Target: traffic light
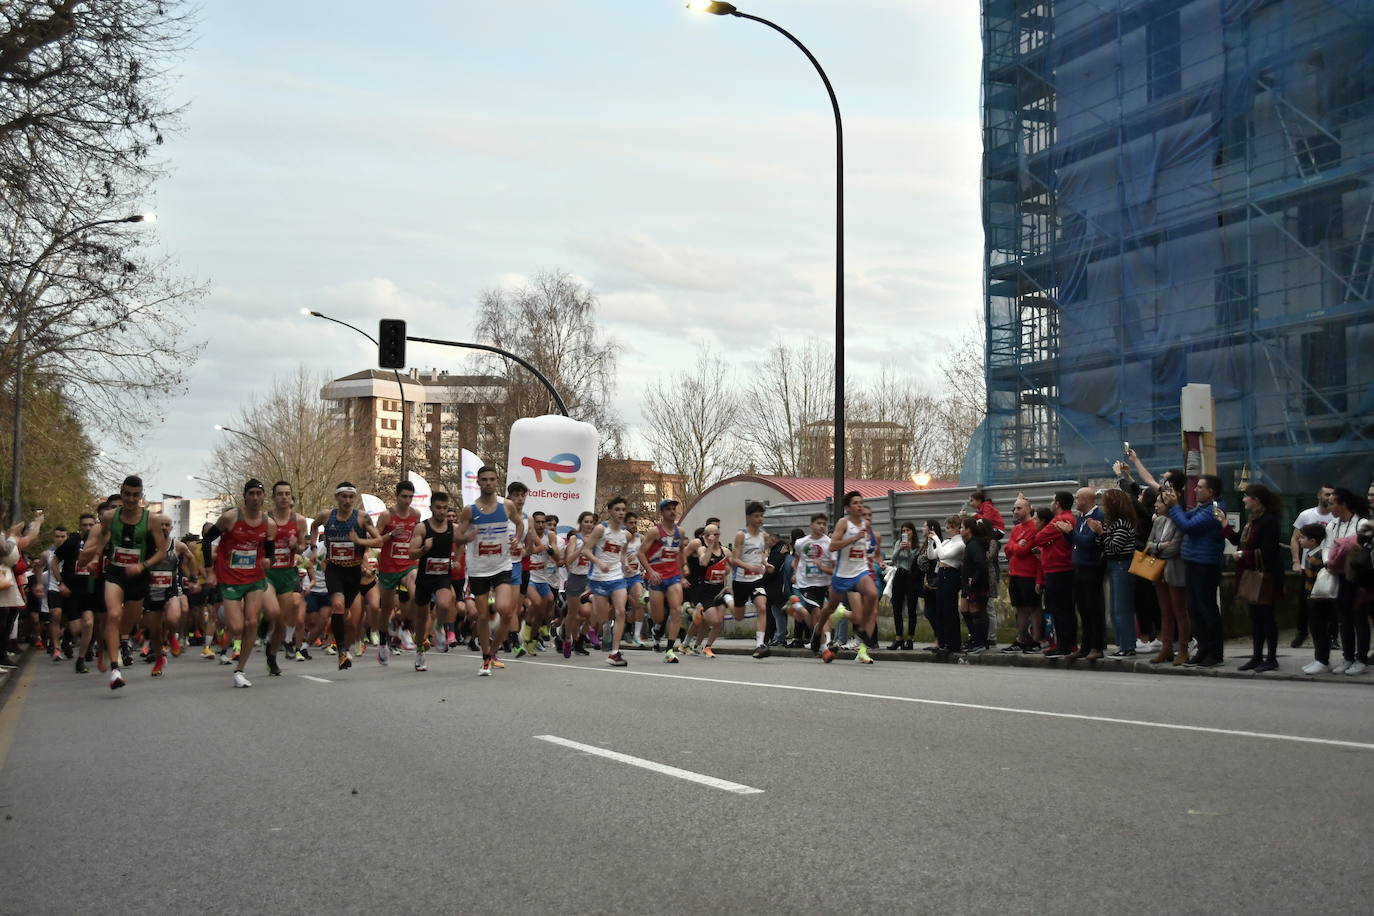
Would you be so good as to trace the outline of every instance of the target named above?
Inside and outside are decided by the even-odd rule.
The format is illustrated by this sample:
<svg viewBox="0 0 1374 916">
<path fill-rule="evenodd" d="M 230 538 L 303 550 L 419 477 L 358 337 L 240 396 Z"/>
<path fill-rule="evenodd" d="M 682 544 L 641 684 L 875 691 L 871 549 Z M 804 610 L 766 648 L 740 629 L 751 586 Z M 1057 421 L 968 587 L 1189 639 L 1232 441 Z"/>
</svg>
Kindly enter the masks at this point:
<svg viewBox="0 0 1374 916">
<path fill-rule="evenodd" d="M 405 369 L 406 325 L 405 320 L 381 319 L 379 323 L 379 357 L 378 364 L 381 368 L 394 369 Z"/>
</svg>

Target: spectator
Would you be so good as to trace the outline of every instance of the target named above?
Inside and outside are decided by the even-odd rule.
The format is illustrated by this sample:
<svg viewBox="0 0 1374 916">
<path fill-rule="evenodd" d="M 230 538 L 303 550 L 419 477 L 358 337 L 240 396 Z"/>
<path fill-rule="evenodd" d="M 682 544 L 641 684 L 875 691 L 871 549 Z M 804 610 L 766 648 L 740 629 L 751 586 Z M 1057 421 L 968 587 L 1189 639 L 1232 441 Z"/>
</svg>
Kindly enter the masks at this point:
<svg viewBox="0 0 1374 916">
<path fill-rule="evenodd" d="M 1248 520 L 1240 533 L 1231 537 L 1232 543 L 1239 547 L 1236 570 L 1238 585 L 1247 571 L 1257 571 L 1263 575 L 1258 601 L 1247 601 L 1252 629 L 1252 656 L 1239 670 L 1273 671 L 1278 668 L 1276 653 L 1277 631 L 1275 603 L 1281 595 L 1285 567 L 1279 531 L 1280 500 L 1278 494 L 1263 485 L 1255 484 L 1247 488 L 1243 500 Z"/>
<path fill-rule="evenodd" d="M 1137 633 L 1134 605 L 1135 585 L 1129 571 L 1136 546 L 1136 513 L 1131 497 L 1122 489 L 1109 489 L 1102 495 L 1105 523 L 1101 538 L 1105 566 L 1111 589 L 1111 613 L 1117 648 L 1111 657 L 1119 659 L 1136 656 Z"/>
<path fill-rule="evenodd" d="M 961 535 L 965 543 L 961 574 L 962 591 L 969 613 L 969 654 L 977 655 L 987 652 L 989 620 L 988 605 L 991 581 L 988 553 L 992 530 L 988 520 L 981 518 L 965 518 L 962 524 Z"/>
<path fill-rule="evenodd" d="M 1306 569 L 1307 554 L 1300 549 L 1301 529 L 1310 524 L 1320 524 L 1323 528 L 1333 520 L 1328 505 L 1334 489 L 1330 484 L 1322 484 L 1318 489 L 1316 506 L 1303 510 L 1293 522 L 1290 544 L 1292 571 L 1302 573 Z M 1290 645 L 1291 649 L 1301 647 L 1307 638 L 1308 626 L 1307 589 L 1303 590 L 1297 602 L 1297 631 Z M 1328 634 L 1328 638 L 1334 634 Z"/>
<path fill-rule="evenodd" d="M 1186 568 L 1180 556 L 1183 535 L 1168 514 L 1168 507 L 1162 497 L 1155 501 L 1154 519 L 1144 551 L 1149 555 L 1166 560 L 1163 578 L 1153 584 L 1161 612 L 1161 647 L 1157 655 L 1148 660 L 1153 664 L 1172 662 L 1176 667 L 1187 664 L 1191 630 L 1186 600 Z M 1177 652 L 1173 647 L 1177 639 Z"/>
<path fill-rule="evenodd" d="M 960 535 L 961 519 L 957 516 L 951 516 L 945 523 L 950 536 L 943 541 L 933 534 L 928 541 L 928 557 L 937 563 L 937 619 L 936 634 L 938 651 L 942 656 L 958 650 L 960 643 L 959 606 L 961 575 L 965 543 Z"/>
<path fill-rule="evenodd" d="M 934 648 L 938 650 L 941 646 L 938 610 L 938 563 L 929 549 L 934 542 L 938 544 L 942 534 L 942 527 L 938 519 L 928 519 L 925 524 L 921 545 L 916 558 L 916 566 L 921 574 L 921 592 L 924 609 L 924 615 L 931 627 L 935 643 Z"/>
<path fill-rule="evenodd" d="M 988 556 L 990 575 L 990 594 L 995 595 L 999 592 L 1001 576 L 1000 563 L 1000 544 L 1006 536 L 1006 523 L 986 491 L 980 488 L 974 491 L 970 497 L 970 504 L 974 511 L 972 517 L 985 519 L 989 524 Z M 996 647 L 996 610 L 995 605 L 988 608 L 990 619 L 989 639 L 986 645 L 990 650 Z"/>
<path fill-rule="evenodd" d="M 1090 487 L 1082 487 L 1073 495 L 1076 518 L 1071 538 L 1074 579 L 1074 602 L 1078 612 L 1082 633 L 1079 650 L 1074 657 L 1096 660 L 1104 656 L 1106 647 L 1104 585 L 1105 571 L 1100 537 L 1104 533 L 1103 513 L 1096 505 L 1096 491 Z"/>
<path fill-rule="evenodd" d="M 1355 608 L 1355 585 L 1346 578 L 1342 569 L 1336 574 L 1337 592 L 1335 599 L 1335 609 L 1340 628 L 1340 642 L 1343 659 L 1332 667 L 1332 673 L 1354 675 L 1360 674 L 1367 670 L 1370 635 L 1369 617 L 1363 608 Z M 1368 507 L 1363 499 L 1346 488 L 1334 488 L 1329 504 L 1333 519 L 1327 526 L 1322 546 L 1323 562 L 1331 564 L 1336 541 L 1357 538 L 1359 522 L 1368 514 Z"/>
<path fill-rule="evenodd" d="M 1074 615 L 1074 568 L 1072 560 L 1072 547 L 1069 538 L 1075 527 L 1075 520 L 1070 510 L 1074 503 L 1074 496 L 1065 490 L 1055 493 L 1053 507 L 1056 512 L 1052 520 L 1037 530 L 1035 540 L 1044 580 L 1043 591 L 1046 609 L 1051 616 L 1056 642 L 1055 649 L 1045 653 L 1046 657 L 1060 657 L 1075 654 L 1077 625 Z"/>
<path fill-rule="evenodd" d="M 1039 591 L 1040 563 L 1035 546 L 1035 535 L 1038 528 L 1037 518 L 1027 498 L 1019 495 L 1013 504 L 1013 516 L 1016 523 L 1008 534 L 1004 550 L 1008 558 L 1009 584 L 1009 598 L 1016 613 L 1017 639 L 1002 652 L 1007 653 L 1025 652 L 1029 653 L 1041 651 L 1040 613 L 1041 599 Z"/>
<path fill-rule="evenodd" d="M 894 641 L 888 648 L 892 650 L 913 649 L 913 640 L 916 627 L 918 605 L 921 592 L 921 574 L 913 569 L 918 547 L 918 539 L 914 522 L 902 522 L 896 547 L 892 557 L 892 576 L 891 599 L 894 627 Z"/>
<path fill-rule="evenodd" d="M 1169 507 L 1170 517 L 1184 534 L 1180 553 L 1186 565 L 1186 586 L 1188 607 L 1194 634 L 1198 644 L 1197 655 L 1191 663 L 1199 667 L 1215 667 L 1223 663 L 1224 653 L 1221 620 L 1217 599 L 1224 545 L 1222 534 L 1224 514 L 1217 501 L 1221 487 L 1220 479 L 1214 475 L 1202 475 L 1195 486 L 1196 505 L 1189 511 L 1178 505 L 1178 493 L 1171 487 L 1163 490 L 1161 496 Z"/>
</svg>

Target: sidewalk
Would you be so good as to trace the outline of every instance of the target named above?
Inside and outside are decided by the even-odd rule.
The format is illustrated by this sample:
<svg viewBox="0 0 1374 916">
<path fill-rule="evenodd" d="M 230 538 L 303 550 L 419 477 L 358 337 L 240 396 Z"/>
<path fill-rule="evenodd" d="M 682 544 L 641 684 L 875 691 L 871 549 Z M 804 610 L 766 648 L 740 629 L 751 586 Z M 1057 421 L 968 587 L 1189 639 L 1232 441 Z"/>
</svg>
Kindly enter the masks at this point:
<svg viewBox="0 0 1374 916">
<path fill-rule="evenodd" d="M 911 651 L 872 650 L 869 655 L 877 662 L 894 662 L 979 665 L 1049 669 L 1070 669 L 1178 676 L 1335 683 L 1374 686 L 1374 666 L 1365 674 L 1354 676 L 1328 674 L 1313 676 L 1303 674 L 1300 669 L 1313 659 L 1310 647 L 1291 649 L 1283 642 L 1278 653 L 1279 671 L 1260 673 L 1236 670 L 1249 659 L 1250 643 L 1248 639 L 1229 640 L 1225 645 L 1226 658 L 1224 664 L 1214 668 L 1176 667 L 1171 664 L 1150 665 L 1148 652 L 1122 660 L 1106 658 L 1096 661 L 1078 661 L 1065 658 L 1046 658 L 1039 654 L 1003 653 L 1000 646 L 979 655 L 954 655 L 942 660 L 919 644 Z M 716 654 L 750 656 L 754 650 L 753 640 L 720 638 L 713 647 Z M 810 650 L 770 648 L 771 656 L 816 661 Z M 853 661 L 855 652 L 843 651 L 836 654 L 836 662 Z M 1333 659 L 1340 654 L 1333 651 Z"/>
</svg>

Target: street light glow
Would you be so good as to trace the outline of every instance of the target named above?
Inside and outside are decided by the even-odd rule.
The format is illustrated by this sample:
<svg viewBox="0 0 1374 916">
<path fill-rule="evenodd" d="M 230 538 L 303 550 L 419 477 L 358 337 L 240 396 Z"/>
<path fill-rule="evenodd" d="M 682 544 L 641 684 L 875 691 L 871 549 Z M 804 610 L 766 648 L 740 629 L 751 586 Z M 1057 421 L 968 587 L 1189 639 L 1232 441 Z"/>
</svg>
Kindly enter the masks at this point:
<svg viewBox="0 0 1374 916">
<path fill-rule="evenodd" d="M 923 472 L 912 475 L 912 481 L 918 488 L 926 488 L 931 482 L 932 478 L 930 474 Z"/>
<path fill-rule="evenodd" d="M 213 428 L 217 431 L 222 431 L 227 428 L 219 424 L 215 424 Z"/>
<path fill-rule="evenodd" d="M 733 14 L 737 9 L 733 4 L 716 0 L 691 0 L 687 4 L 687 8 L 692 11 L 718 15 L 726 15 Z"/>
<path fill-rule="evenodd" d="M 147 212 L 140 214 L 140 222 L 153 223 L 157 221 L 157 214 L 153 212 Z"/>
</svg>

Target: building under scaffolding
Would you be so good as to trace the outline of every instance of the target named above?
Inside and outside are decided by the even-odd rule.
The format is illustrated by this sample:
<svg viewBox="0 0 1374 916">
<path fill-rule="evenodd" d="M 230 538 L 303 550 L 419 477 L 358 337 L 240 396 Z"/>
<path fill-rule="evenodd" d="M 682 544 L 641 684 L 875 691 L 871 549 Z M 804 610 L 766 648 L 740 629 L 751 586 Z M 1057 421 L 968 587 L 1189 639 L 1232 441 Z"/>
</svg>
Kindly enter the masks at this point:
<svg viewBox="0 0 1374 916">
<path fill-rule="evenodd" d="M 1374 0 L 983 0 L 983 174 L 988 414 L 965 476 L 979 482 L 1103 477 L 1128 440 L 1152 468 L 1179 463 L 1179 391 L 1185 383 L 1210 383 L 1216 402 L 1217 463 L 1229 488 L 1240 470 L 1290 492 L 1312 489 L 1324 477 L 1363 491 L 1374 463 Z"/>
</svg>

